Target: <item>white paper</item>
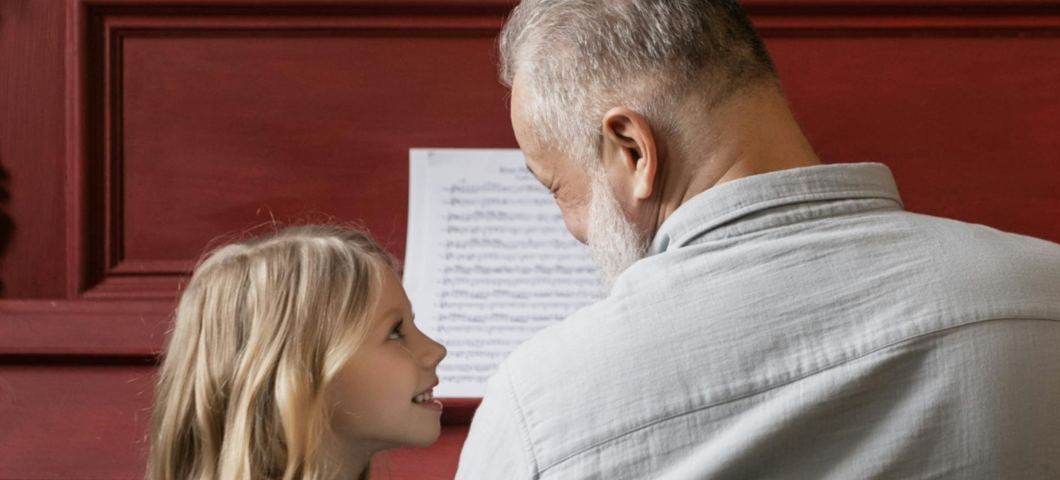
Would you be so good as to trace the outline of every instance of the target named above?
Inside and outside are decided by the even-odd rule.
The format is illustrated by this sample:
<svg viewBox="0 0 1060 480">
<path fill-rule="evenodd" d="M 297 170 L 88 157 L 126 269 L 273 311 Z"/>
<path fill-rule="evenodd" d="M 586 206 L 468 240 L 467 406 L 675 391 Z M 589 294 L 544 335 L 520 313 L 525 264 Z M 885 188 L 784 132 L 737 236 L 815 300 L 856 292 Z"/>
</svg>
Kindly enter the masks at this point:
<svg viewBox="0 0 1060 480">
<path fill-rule="evenodd" d="M 600 288 L 587 248 L 570 235 L 552 196 L 527 170 L 520 150 L 456 149 L 411 149 L 410 154 L 410 195 L 408 235 L 403 282 L 415 311 L 418 328 L 447 347 L 449 354 L 438 367 L 440 382 L 434 393 L 439 397 L 482 397 L 486 381 L 513 349 L 541 329 L 559 321 L 598 298 Z"/>
</svg>

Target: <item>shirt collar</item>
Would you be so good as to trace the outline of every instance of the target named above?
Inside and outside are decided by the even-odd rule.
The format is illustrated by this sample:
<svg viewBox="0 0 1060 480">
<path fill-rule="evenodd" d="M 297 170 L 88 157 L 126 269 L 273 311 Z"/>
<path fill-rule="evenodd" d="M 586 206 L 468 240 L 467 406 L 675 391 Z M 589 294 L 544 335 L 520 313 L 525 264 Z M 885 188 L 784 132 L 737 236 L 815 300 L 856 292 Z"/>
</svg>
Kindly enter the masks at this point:
<svg viewBox="0 0 1060 480">
<path fill-rule="evenodd" d="M 683 204 L 667 218 L 656 234 L 649 251 L 650 255 L 681 247 L 699 237 L 748 215 L 768 209 L 791 204 L 833 200 L 874 198 L 892 200 L 901 208 L 902 204 L 892 174 L 886 165 L 875 163 L 822 165 L 785 170 L 750 176 L 727 182 L 704 191 Z"/>
</svg>

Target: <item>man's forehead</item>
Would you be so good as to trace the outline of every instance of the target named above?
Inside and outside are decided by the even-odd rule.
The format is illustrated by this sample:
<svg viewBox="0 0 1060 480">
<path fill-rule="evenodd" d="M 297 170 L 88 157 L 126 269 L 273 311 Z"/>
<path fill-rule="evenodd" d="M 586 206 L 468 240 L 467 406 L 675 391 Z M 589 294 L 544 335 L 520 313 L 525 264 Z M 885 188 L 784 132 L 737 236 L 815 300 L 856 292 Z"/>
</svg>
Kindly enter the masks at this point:
<svg viewBox="0 0 1060 480">
<path fill-rule="evenodd" d="M 509 106 L 512 125 L 517 135 L 523 132 L 519 131 L 524 127 L 523 114 L 524 116 L 523 95 L 517 81 L 512 87 Z"/>
<path fill-rule="evenodd" d="M 516 74 L 512 79 L 511 87 L 511 91 L 513 99 L 518 95 L 523 95 L 523 83 L 519 74 Z"/>
<path fill-rule="evenodd" d="M 522 105 L 522 92 L 521 83 L 517 74 L 512 84 L 511 99 L 510 108 L 513 131 L 524 155 L 527 168 L 539 179 L 543 169 L 539 163 L 534 160 L 538 154 L 534 139 L 533 132 L 525 131 L 526 127 L 523 116 Z"/>
</svg>

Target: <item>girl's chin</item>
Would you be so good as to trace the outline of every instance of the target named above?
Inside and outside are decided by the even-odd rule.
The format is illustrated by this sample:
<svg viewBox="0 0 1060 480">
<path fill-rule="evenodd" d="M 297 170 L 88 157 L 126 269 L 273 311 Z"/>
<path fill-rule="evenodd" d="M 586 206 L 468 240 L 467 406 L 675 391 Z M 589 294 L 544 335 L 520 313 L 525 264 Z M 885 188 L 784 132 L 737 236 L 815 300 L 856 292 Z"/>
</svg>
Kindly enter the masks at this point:
<svg viewBox="0 0 1060 480">
<path fill-rule="evenodd" d="M 416 448 L 425 448 L 430 446 L 435 443 L 438 439 L 440 435 L 436 434 L 422 439 L 417 439 L 415 442 L 411 442 L 407 447 Z"/>
<path fill-rule="evenodd" d="M 441 428 L 439 423 L 435 421 L 435 423 L 426 429 L 425 428 L 424 434 L 421 439 L 418 439 L 417 444 L 412 446 L 416 448 L 424 448 L 433 444 L 440 438 Z"/>
</svg>

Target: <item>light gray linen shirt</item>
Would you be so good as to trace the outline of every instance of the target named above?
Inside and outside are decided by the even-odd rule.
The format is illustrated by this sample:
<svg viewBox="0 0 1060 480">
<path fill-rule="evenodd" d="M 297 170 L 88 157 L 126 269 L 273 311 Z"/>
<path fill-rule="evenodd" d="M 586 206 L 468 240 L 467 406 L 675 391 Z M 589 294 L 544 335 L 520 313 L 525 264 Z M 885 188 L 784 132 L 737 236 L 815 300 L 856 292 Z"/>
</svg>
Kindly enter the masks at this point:
<svg viewBox="0 0 1060 480">
<path fill-rule="evenodd" d="M 666 220 L 653 242 L 651 254 L 622 274 L 609 297 L 545 330 L 513 352 L 491 380 L 464 446 L 457 478 L 478 480 L 539 479 L 903 479 L 1060 479 L 1060 245 L 979 226 L 905 212 L 888 168 L 878 164 L 817 166 L 753 176 L 717 186 L 691 199 Z"/>
</svg>

